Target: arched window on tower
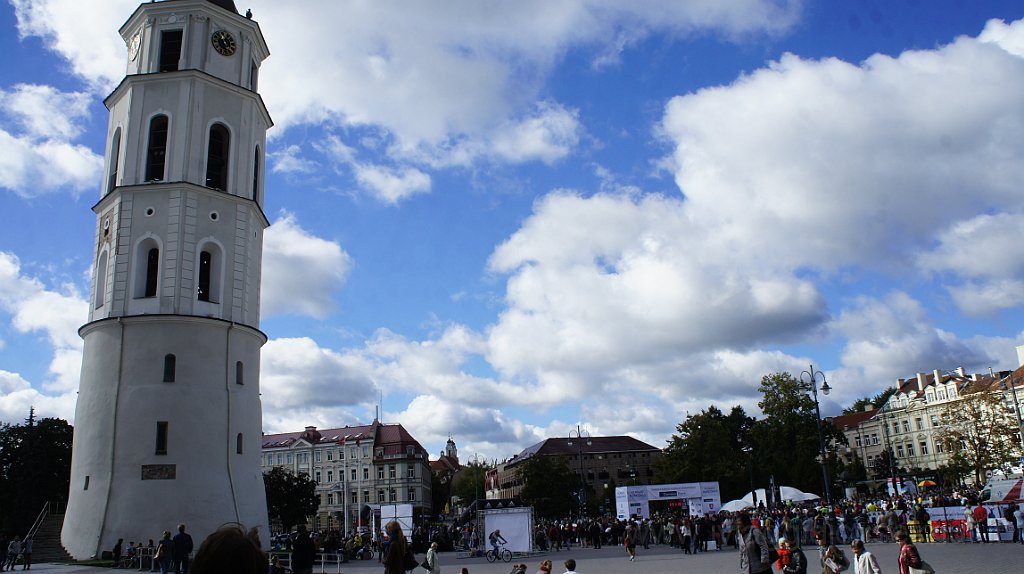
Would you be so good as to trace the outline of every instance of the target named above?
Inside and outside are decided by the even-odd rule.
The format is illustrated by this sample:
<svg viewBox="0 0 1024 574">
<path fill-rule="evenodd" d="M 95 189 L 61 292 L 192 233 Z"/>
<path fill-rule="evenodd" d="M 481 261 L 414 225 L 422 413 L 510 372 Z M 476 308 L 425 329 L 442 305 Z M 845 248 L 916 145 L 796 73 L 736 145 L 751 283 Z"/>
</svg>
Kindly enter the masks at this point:
<svg viewBox="0 0 1024 574">
<path fill-rule="evenodd" d="M 220 292 L 222 257 L 222 253 L 217 245 L 213 243 L 207 243 L 202 248 L 199 255 L 198 265 L 197 300 L 214 303 L 220 302 Z"/>
<path fill-rule="evenodd" d="M 230 142 L 230 135 L 224 124 L 216 123 L 210 127 L 208 145 L 206 179 L 206 187 L 226 191 L 228 182 L 228 166 Z"/>
<path fill-rule="evenodd" d="M 150 237 L 140 242 L 136 247 L 133 293 L 135 299 L 156 297 L 160 276 L 160 247 L 156 240 Z"/>
<path fill-rule="evenodd" d="M 94 299 L 94 307 L 99 308 L 103 306 L 105 298 L 106 285 L 107 265 L 108 257 L 105 249 L 101 254 L 99 258 L 96 271 L 96 275 Z"/>
<path fill-rule="evenodd" d="M 176 374 L 176 356 L 173 354 L 167 354 L 164 358 L 164 363 L 163 382 L 175 382 Z"/>
<path fill-rule="evenodd" d="M 255 148 L 254 157 L 254 162 L 252 186 L 252 194 L 251 198 L 256 202 L 258 199 L 258 194 L 260 171 L 260 164 L 261 156 L 258 144 Z"/>
<path fill-rule="evenodd" d="M 145 181 L 162 181 L 165 177 L 165 170 L 168 128 L 168 117 L 164 115 L 157 115 L 152 118 L 150 122 Z"/>
<path fill-rule="evenodd" d="M 115 188 L 117 181 L 119 159 L 121 135 L 121 128 L 117 127 L 111 141 L 111 149 L 108 184 L 106 192 L 109 193 Z"/>
</svg>

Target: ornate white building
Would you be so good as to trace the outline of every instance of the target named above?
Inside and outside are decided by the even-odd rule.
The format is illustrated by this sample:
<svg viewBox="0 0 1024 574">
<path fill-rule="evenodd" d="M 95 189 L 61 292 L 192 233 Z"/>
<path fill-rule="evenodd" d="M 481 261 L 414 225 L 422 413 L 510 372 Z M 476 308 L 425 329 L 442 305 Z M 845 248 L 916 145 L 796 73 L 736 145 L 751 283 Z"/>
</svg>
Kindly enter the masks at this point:
<svg viewBox="0 0 1024 574">
<path fill-rule="evenodd" d="M 265 137 L 272 121 L 256 89 L 259 67 L 270 53 L 256 21 L 238 14 L 232 0 L 169 0 L 141 4 L 119 30 L 125 42 L 126 77 L 105 100 L 109 118 L 104 181 L 96 212 L 95 261 L 89 322 L 79 329 L 85 344 L 76 418 L 69 501 L 62 534 L 63 545 L 75 558 L 88 558 L 113 547 L 118 539 L 151 539 L 183 522 L 198 541 L 224 523 L 237 522 L 267 530 L 266 502 L 260 466 L 261 433 L 260 350 L 267 337 L 258 329 L 263 231 L 269 224 L 262 210 Z"/>
</svg>

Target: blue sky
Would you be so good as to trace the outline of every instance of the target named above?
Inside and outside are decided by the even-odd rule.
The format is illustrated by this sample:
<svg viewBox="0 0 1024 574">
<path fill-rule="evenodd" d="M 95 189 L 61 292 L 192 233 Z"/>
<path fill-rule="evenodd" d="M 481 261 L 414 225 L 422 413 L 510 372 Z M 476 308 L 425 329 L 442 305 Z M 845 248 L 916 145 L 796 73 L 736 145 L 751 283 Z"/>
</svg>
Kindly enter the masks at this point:
<svg viewBox="0 0 1024 574">
<path fill-rule="evenodd" d="M 915 373 L 964 367 L 973 372 L 1016 367 L 1024 297 L 1024 210 L 1024 4 L 1008 1 L 792 1 L 778 0 L 606 2 L 361 2 L 252 0 L 237 7 L 252 9 L 272 52 L 261 71 L 261 93 L 277 125 L 269 133 L 262 329 L 271 337 L 263 352 L 262 389 L 267 433 L 368 422 L 382 401 L 384 421 L 401 422 L 434 454 L 451 432 L 463 453 L 502 458 L 581 423 L 594 434 L 630 434 L 660 447 L 687 412 L 739 403 L 756 413 L 757 383 L 765 373 L 821 368 L 836 391 L 823 406 L 827 413 Z M 136 6 L 133 1 L 9 0 L 0 13 L 0 201 L 6 215 L 0 231 L 0 421 L 19 422 L 33 404 L 41 415 L 73 419 L 94 221 L 90 207 L 99 198 L 106 113 L 102 101 L 123 74 L 126 47 L 116 31 Z"/>
</svg>

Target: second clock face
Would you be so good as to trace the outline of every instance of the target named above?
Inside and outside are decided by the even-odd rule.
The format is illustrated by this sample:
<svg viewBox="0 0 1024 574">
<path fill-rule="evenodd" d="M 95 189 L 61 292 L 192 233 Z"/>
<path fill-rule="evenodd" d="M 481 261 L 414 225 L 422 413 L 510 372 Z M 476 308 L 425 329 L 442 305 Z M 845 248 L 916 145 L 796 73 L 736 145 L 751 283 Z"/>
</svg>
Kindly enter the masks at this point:
<svg viewBox="0 0 1024 574">
<path fill-rule="evenodd" d="M 129 57 L 132 62 L 137 58 L 140 48 L 141 44 L 141 37 L 139 32 L 132 36 L 129 42 L 128 49 Z"/>
<path fill-rule="evenodd" d="M 217 52 L 225 56 L 232 56 L 236 50 L 236 42 L 231 33 L 225 30 L 217 30 L 211 37 L 211 43 Z"/>
</svg>

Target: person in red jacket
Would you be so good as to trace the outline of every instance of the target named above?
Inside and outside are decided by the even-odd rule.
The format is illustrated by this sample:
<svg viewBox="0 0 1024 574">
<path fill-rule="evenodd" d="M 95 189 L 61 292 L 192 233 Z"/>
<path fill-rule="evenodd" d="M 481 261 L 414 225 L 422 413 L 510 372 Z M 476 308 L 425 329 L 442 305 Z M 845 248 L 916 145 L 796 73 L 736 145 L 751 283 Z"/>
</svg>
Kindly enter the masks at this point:
<svg viewBox="0 0 1024 574">
<path fill-rule="evenodd" d="M 990 539 L 988 529 L 988 513 L 982 504 L 978 504 L 973 511 L 973 515 L 981 538 L 983 543 L 988 543 Z"/>
</svg>

